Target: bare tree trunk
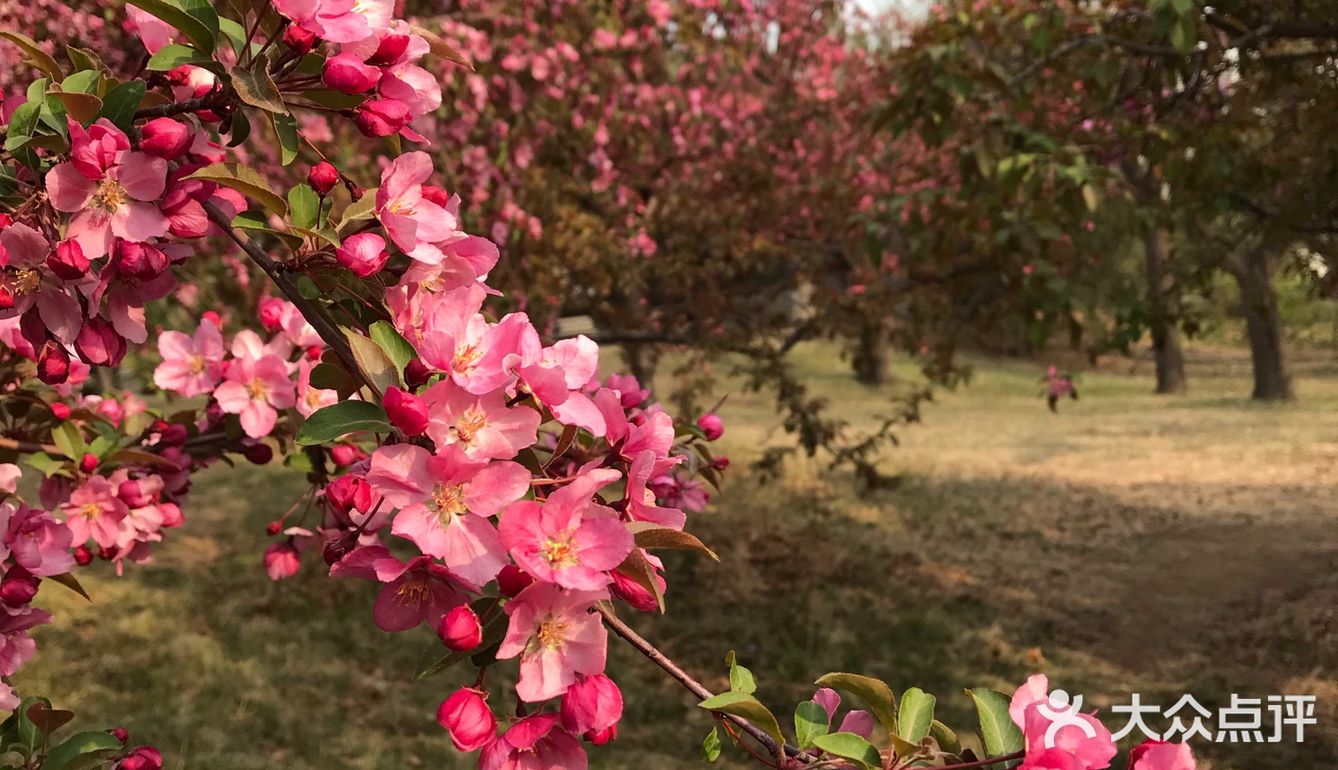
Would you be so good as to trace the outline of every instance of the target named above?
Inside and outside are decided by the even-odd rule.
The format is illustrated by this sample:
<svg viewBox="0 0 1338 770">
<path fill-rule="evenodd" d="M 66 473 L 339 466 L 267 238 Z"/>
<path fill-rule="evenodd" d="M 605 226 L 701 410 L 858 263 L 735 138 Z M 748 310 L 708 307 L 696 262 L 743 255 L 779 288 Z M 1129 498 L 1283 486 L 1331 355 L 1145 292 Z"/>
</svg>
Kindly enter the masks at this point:
<svg viewBox="0 0 1338 770">
<path fill-rule="evenodd" d="M 1286 366 L 1283 330 L 1278 310 L 1277 296 L 1272 283 L 1272 254 L 1276 244 L 1265 238 L 1259 245 L 1226 262 L 1238 285 L 1240 294 L 1240 310 L 1245 320 L 1252 361 L 1253 381 L 1252 400 L 1291 400 L 1296 398 Z"/>
<path fill-rule="evenodd" d="M 1187 386 L 1183 353 L 1178 329 L 1175 322 L 1176 314 L 1172 297 L 1172 288 L 1166 268 L 1168 235 L 1162 227 L 1152 227 L 1145 233 L 1145 262 L 1149 324 L 1155 360 L 1156 376 L 1156 394 L 1172 394 L 1184 392 Z"/>
<path fill-rule="evenodd" d="M 882 320 L 866 319 L 861 324 L 853 361 L 853 367 L 857 381 L 869 385 L 881 385 L 887 383 L 889 379 L 888 364 L 889 354 L 886 336 L 886 325 Z"/>
</svg>

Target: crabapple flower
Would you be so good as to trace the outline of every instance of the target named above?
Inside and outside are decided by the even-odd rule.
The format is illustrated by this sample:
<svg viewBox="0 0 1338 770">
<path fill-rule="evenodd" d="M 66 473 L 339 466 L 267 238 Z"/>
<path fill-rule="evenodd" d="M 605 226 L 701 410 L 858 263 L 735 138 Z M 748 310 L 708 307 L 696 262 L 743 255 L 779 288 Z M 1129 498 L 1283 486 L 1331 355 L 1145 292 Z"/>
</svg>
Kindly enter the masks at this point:
<svg viewBox="0 0 1338 770">
<path fill-rule="evenodd" d="M 163 360 L 154 370 L 154 383 L 160 388 L 177 392 L 186 398 L 211 392 L 218 383 L 219 377 L 223 370 L 224 348 L 222 336 L 216 325 L 207 321 L 199 324 L 192 337 L 178 331 L 163 331 L 159 337 L 157 347 Z"/>
<path fill-rule="evenodd" d="M 431 264 L 441 262 L 445 255 L 433 244 L 465 237 L 460 231 L 457 217 L 423 195 L 423 184 L 433 173 L 432 161 L 425 152 L 415 151 L 399 156 L 383 171 L 376 197 L 376 214 L 393 242 L 411 258 Z"/>
<path fill-rule="evenodd" d="M 346 239 L 336 251 L 336 258 L 340 265 L 348 269 L 356 275 L 365 278 L 380 272 L 384 267 L 389 257 L 384 239 L 375 233 L 358 233 Z"/>
<path fill-rule="evenodd" d="M 322 82 L 332 89 L 347 94 L 359 94 L 368 91 L 376 85 L 382 75 L 378 67 L 367 65 L 358 57 L 350 53 L 344 52 L 326 59 L 322 72 Z"/>
<path fill-rule="evenodd" d="M 612 509 L 594 502 L 591 497 L 601 487 L 619 478 L 619 473 L 611 468 L 586 472 L 569 484 L 555 491 L 542 503 L 528 500 L 515 503 L 502 512 L 499 529 L 502 542 L 518 564 L 539 581 L 553 583 L 566 588 L 589 591 L 604 588 L 613 580 L 608 573 L 622 563 L 634 547 L 634 537 Z"/>
<path fill-rule="evenodd" d="M 55 520 L 48 511 L 21 504 L 15 507 L 7 503 L 0 505 L 0 521 L 5 523 L 3 538 L 5 548 L 14 562 L 36 576 L 47 577 L 67 573 L 74 565 L 74 559 L 70 552 L 73 539 L 71 529 Z"/>
<path fill-rule="evenodd" d="M 558 696 L 574 683 L 578 674 L 591 675 L 603 673 L 606 661 L 607 632 L 599 616 L 589 611 L 596 602 L 608 597 L 605 591 L 565 591 L 553 584 L 536 582 L 504 606 L 509 618 L 508 629 L 496 655 L 498 659 L 520 658 L 520 678 L 515 689 L 519 697 L 528 702 L 537 702 Z"/>
<path fill-rule="evenodd" d="M 453 572 L 474 583 L 483 584 L 491 581 L 506 562 L 505 549 L 489 518 L 525 494 L 529 487 L 530 473 L 520 464 L 508 461 L 470 460 L 458 446 L 444 445 L 434 457 L 421 447 L 408 444 L 380 447 L 373 455 L 367 480 L 388 504 L 399 509 L 393 521 L 392 533 L 412 540 L 423 553 L 442 559 Z"/>
<path fill-rule="evenodd" d="M 437 628 L 438 636 L 446 647 L 456 652 L 466 652 L 477 648 L 482 642 L 482 629 L 478 616 L 469 605 L 459 605 L 443 616 Z"/>
<path fill-rule="evenodd" d="M 418 436 L 424 434 L 429 421 L 427 406 L 423 400 L 415 395 L 390 385 L 386 390 L 383 399 L 383 403 L 391 423 L 408 436 Z"/>
<path fill-rule="evenodd" d="M 299 26 L 330 42 L 339 43 L 352 43 L 381 33 L 389 27 L 393 14 L 393 0 L 276 0 L 275 7 Z"/>
<path fill-rule="evenodd" d="M 686 515 L 682 510 L 657 506 L 655 493 L 648 487 L 651 478 L 660 474 L 667 470 L 678 462 L 678 458 L 657 459 L 653 451 L 647 450 L 637 455 L 629 468 L 627 477 L 625 514 L 633 521 L 647 521 L 668 528 L 682 530 L 686 522 Z"/>
<path fill-rule="evenodd" d="M 1022 764 L 1018 766 L 1018 770 L 1084 770 L 1085 765 L 1072 754 L 1059 748 L 1050 748 L 1033 754 L 1029 752 Z"/>
<path fill-rule="evenodd" d="M 1023 731 L 1028 756 L 1047 757 L 1046 762 L 1053 762 L 1052 752 L 1057 749 L 1072 755 L 1080 764 L 1082 770 L 1102 770 L 1108 767 L 1117 752 L 1111 732 L 1091 714 L 1076 714 L 1073 722 L 1054 727 L 1057 721 L 1046 712 L 1065 712 L 1064 708 L 1056 708 L 1051 705 L 1048 690 L 1048 679 L 1042 673 L 1030 677 L 1014 694 L 1010 702 L 1010 715 Z"/>
<path fill-rule="evenodd" d="M 588 770 L 588 761 L 585 752 L 577 739 L 557 724 L 558 716 L 550 713 L 541 713 L 523 719 L 513 725 L 503 734 L 486 747 L 480 757 L 479 770 Z"/>
<path fill-rule="evenodd" d="M 1196 762 L 1189 746 L 1183 742 L 1178 744 L 1155 740 L 1146 740 L 1131 750 L 1128 763 L 1129 770 L 1196 770 Z"/>
<path fill-rule="evenodd" d="M 214 396 L 224 413 L 239 414 L 243 429 L 251 438 L 260 438 L 271 432 L 277 420 L 277 409 L 284 409 L 295 405 L 295 389 L 289 377 L 286 361 L 271 352 L 256 356 L 250 354 L 242 355 L 228 362 L 224 382 L 215 389 Z M 244 331 L 234 342 L 234 354 L 238 349 L 237 340 L 243 340 Z"/>
<path fill-rule="evenodd" d="M 92 538 L 100 547 L 109 548 L 117 543 L 120 523 L 128 513 L 128 509 L 117 495 L 117 490 L 106 477 L 92 476 L 73 491 L 62 509 L 66 514 L 66 526 L 71 534 L 71 542 L 81 544 Z"/>
<path fill-rule="evenodd" d="M 338 184 L 340 177 L 338 170 L 333 164 L 323 160 L 312 167 L 308 174 L 307 183 L 321 196 L 326 196 Z"/>
<path fill-rule="evenodd" d="M 424 623 L 435 628 L 450 609 L 466 602 L 465 591 L 477 592 L 479 586 L 468 582 L 428 556 L 417 556 L 403 563 L 381 545 L 356 547 L 331 567 L 330 574 L 336 577 L 354 577 L 377 580 L 383 584 L 373 607 L 373 620 L 379 629 L 389 632 L 406 631 Z"/>
<path fill-rule="evenodd" d="M 270 579 L 276 581 L 292 577 L 300 570 L 300 556 L 296 548 L 289 542 L 271 544 L 265 551 L 263 559 L 264 567 Z"/>
<path fill-rule="evenodd" d="M 623 697 L 616 683 L 603 673 L 581 678 L 563 694 L 560 709 L 560 716 L 563 727 L 572 733 L 589 739 L 614 729 L 621 718 L 623 709 Z"/>
<path fill-rule="evenodd" d="M 0 675 L 11 676 L 30 660 L 36 650 L 36 643 L 27 632 L 33 628 L 50 622 L 52 616 L 49 612 L 29 606 L 15 607 L 0 604 Z"/>
<path fill-rule="evenodd" d="M 369 137 L 381 137 L 390 136 L 405 130 L 412 117 L 407 106 L 398 100 L 388 99 L 371 99 L 358 106 L 354 112 L 354 122 L 360 132 Z"/>
<path fill-rule="evenodd" d="M 537 429 L 541 421 L 539 413 L 527 407 L 507 407 L 504 393 L 495 392 L 480 396 L 473 395 L 447 379 L 435 384 L 422 394 L 429 411 L 428 435 L 438 446 L 457 445 L 472 459 L 510 459 L 537 441 Z"/>
<path fill-rule="evenodd" d="M 110 253 L 114 238 L 140 242 L 167 235 L 168 220 L 153 202 L 164 194 L 167 175 L 167 161 L 143 152 L 129 150 L 129 139 L 106 118 L 98 120 L 87 132 L 75 121 L 69 120 L 72 160 L 58 164 L 47 173 L 46 184 L 52 205 L 58 211 L 73 214 L 66 236 L 78 242 L 86 258 L 96 259 Z"/>
<path fill-rule="evenodd" d="M 459 752 L 471 752 L 489 745 L 496 737 L 497 721 L 491 710 L 487 705 L 481 692 L 471 688 L 460 688 L 441 703 L 437 715 L 438 724 L 449 732 L 453 744 Z"/>
</svg>

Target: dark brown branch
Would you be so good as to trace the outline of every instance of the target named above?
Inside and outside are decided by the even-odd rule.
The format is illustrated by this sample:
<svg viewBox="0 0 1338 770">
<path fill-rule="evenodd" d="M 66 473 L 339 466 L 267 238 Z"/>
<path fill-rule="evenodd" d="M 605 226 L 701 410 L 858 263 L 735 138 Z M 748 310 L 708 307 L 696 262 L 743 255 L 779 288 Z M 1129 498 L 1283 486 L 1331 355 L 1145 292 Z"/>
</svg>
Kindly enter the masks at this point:
<svg viewBox="0 0 1338 770">
<path fill-rule="evenodd" d="M 29 454 L 41 452 L 57 456 L 64 457 L 63 453 L 58 447 L 53 444 L 43 444 L 35 442 L 16 440 L 16 439 L 0 437 L 0 449 L 7 449 Z"/>
<path fill-rule="evenodd" d="M 1025 757 L 1025 751 L 1020 751 L 1010 754 L 991 757 L 973 761 L 941 766 L 934 770 L 969 770 L 973 768 L 981 768 L 993 765 L 1017 760 Z"/>
<path fill-rule="evenodd" d="M 211 202 L 204 202 L 204 207 L 210 220 L 220 227 L 266 274 L 301 313 L 330 348 L 334 351 L 351 375 L 360 379 L 375 394 L 380 395 L 376 386 L 365 378 L 357 364 L 348 342 L 340 331 L 330 323 L 318 308 L 302 295 L 292 278 L 277 265 L 250 237 L 240 233 L 232 226 L 226 215 Z"/>
<path fill-rule="evenodd" d="M 686 672 L 657 648 L 618 618 L 611 609 L 600 605 L 599 611 L 606 625 L 616 634 L 702 701 L 715 696 L 712 692 Z M 722 717 L 746 732 L 773 755 L 777 755 L 782 748 L 786 755 L 807 763 L 813 761 L 811 756 L 788 744 L 778 746 L 773 738 L 760 728 L 746 720 L 722 713 Z"/>
<path fill-rule="evenodd" d="M 201 111 L 221 106 L 223 102 L 219 94 L 211 94 L 204 97 L 195 98 L 153 107 L 143 108 L 135 111 L 135 119 L 165 117 Z"/>
</svg>

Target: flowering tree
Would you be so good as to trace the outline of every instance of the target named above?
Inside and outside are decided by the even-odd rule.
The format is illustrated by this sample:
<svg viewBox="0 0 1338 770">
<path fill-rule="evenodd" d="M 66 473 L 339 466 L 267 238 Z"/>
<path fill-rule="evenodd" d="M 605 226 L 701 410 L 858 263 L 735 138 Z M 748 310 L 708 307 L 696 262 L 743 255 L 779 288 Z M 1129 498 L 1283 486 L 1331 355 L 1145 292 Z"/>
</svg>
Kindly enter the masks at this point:
<svg viewBox="0 0 1338 770">
<path fill-rule="evenodd" d="M 687 530 L 687 514 L 703 502 L 692 486 L 724 465 L 709 450 L 724 428 L 715 416 L 678 423 L 630 376 L 599 377 L 599 346 L 583 336 L 549 342 L 523 310 L 503 313 L 489 280 L 500 255 L 494 243 L 462 226 L 462 198 L 435 185 L 433 157 L 404 143 L 428 144 L 425 118 L 442 100 L 429 58 L 468 67 L 465 55 L 434 32 L 395 17 L 390 2 L 286 1 L 215 6 L 201 0 L 135 0 L 125 14 L 146 52 L 139 65 L 115 66 L 81 48 L 55 56 L 43 44 L 13 30 L 2 31 L 38 73 L 18 97 L 6 99 L 0 230 L 0 381 L 3 387 L 0 613 L 0 706 L 14 713 L 0 728 L 0 753 L 27 768 L 153 770 L 164 758 L 115 729 L 53 736 L 73 715 L 14 691 L 12 678 L 36 650 L 28 630 L 53 618 L 30 603 L 46 580 L 83 592 L 73 570 L 100 560 L 134 570 L 184 518 L 193 473 L 222 461 L 281 462 L 307 476 L 309 490 L 272 523 L 263 566 L 274 580 L 293 575 L 313 545 L 331 576 L 373 582 L 372 622 L 385 631 L 411 633 L 424 625 L 440 639 L 440 657 L 422 675 L 451 671 L 462 686 L 442 701 L 436 716 L 457 750 L 477 753 L 480 768 L 585 768 L 585 745 L 601 746 L 616 737 L 623 696 L 605 669 L 610 630 L 695 694 L 717 723 L 702 748 L 709 760 L 720 754 L 723 734 L 767 766 L 976 767 L 1022 760 L 1030 768 L 1101 770 L 1116 753 L 1111 735 L 1092 716 L 1055 732 L 1046 714 L 1047 683 L 1034 677 L 1011 698 L 983 688 L 969 691 L 980 712 L 983 758 L 933 717 L 934 698 L 914 688 L 897 699 L 880 680 L 853 674 L 828 674 L 812 700 L 798 705 L 792 738 L 754 694 L 754 675 L 731 660 L 731 691 L 713 695 L 626 624 L 619 613 L 664 611 L 668 582 L 655 550 L 684 549 L 715 555 Z M 266 281 L 254 313 L 199 311 L 183 329 L 150 332 L 149 317 L 189 317 L 199 289 L 178 280 L 211 261 L 241 289 Z M 383 168 L 329 162 L 310 114 L 383 141 L 392 155 Z M 1177 770 L 1193 764 L 1184 745 L 1146 744 L 1135 750 L 1134 770 Z M 135 376 L 135 361 L 150 361 L 151 403 L 113 387 L 86 387 L 95 371 Z M 263 174 L 250 164 L 271 136 L 275 166 Z M 838 689 L 864 702 L 837 724 Z M 299 156 L 306 178 L 292 183 Z"/>
</svg>

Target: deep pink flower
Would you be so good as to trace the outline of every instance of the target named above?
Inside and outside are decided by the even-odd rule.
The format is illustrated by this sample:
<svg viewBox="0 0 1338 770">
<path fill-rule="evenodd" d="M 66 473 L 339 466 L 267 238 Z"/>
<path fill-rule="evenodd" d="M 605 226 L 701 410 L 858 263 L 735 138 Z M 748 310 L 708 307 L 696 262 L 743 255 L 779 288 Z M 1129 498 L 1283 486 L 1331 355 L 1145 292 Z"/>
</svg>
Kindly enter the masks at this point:
<svg viewBox="0 0 1338 770">
<path fill-rule="evenodd" d="M 429 263 L 437 263 L 443 259 L 443 254 L 433 244 L 463 237 L 456 216 L 423 196 L 423 183 L 434 173 L 430 156 L 420 150 L 399 156 L 383 171 L 376 199 L 376 214 L 392 241 L 411 258 Z"/>
<path fill-rule="evenodd" d="M 272 544 L 266 550 L 263 557 L 264 567 L 271 580 L 277 581 L 295 576 L 300 568 L 300 555 L 292 543 L 286 542 Z"/>
<path fill-rule="evenodd" d="M 405 563 L 394 557 L 384 546 L 373 545 L 356 548 L 331 567 L 330 574 L 337 577 L 357 577 L 379 581 L 383 584 L 373 608 L 373 619 L 378 628 L 390 632 L 405 631 L 424 623 L 434 628 L 446 612 L 466 601 L 465 591 L 477 592 L 478 586 L 469 582 L 442 565 L 435 563 L 430 556 L 418 556 Z"/>
<path fill-rule="evenodd" d="M 311 168 L 308 175 L 307 182 L 320 196 L 326 196 L 337 185 L 340 179 L 340 175 L 336 167 L 327 161 L 322 160 Z"/>
<path fill-rule="evenodd" d="M 222 336 L 217 326 L 208 322 L 201 322 L 192 337 L 177 331 L 164 331 L 159 336 L 157 347 L 163 360 L 154 370 L 154 382 L 160 389 L 176 391 L 187 398 L 213 391 L 223 370 L 224 347 Z"/>
<path fill-rule="evenodd" d="M 627 480 L 625 513 L 632 521 L 646 521 L 665 527 L 681 530 L 686 522 L 686 514 L 680 509 L 662 507 L 656 504 L 656 495 L 648 486 L 650 479 L 666 471 L 678 463 L 678 458 L 657 459 L 653 451 L 647 450 L 638 453 L 629 468 Z"/>
<path fill-rule="evenodd" d="M 1100 721 L 1090 714 L 1077 714 L 1076 719 L 1087 724 L 1088 730 L 1077 724 L 1065 724 L 1053 732 L 1050 728 L 1054 722 L 1042 709 L 1062 713 L 1066 709 L 1049 706 L 1048 679 L 1040 674 L 1031 677 L 1015 692 L 1010 702 L 1010 715 L 1016 722 L 1019 711 L 1022 716 L 1020 724 L 1024 734 L 1028 756 L 1047 756 L 1047 761 L 1051 761 L 1051 751 L 1057 749 L 1072 755 L 1079 761 L 1083 770 L 1102 770 L 1108 766 L 1117 752 L 1111 733 Z"/>
<path fill-rule="evenodd" d="M 427 433 L 437 446 L 458 445 L 473 459 L 509 459 L 515 457 L 521 450 L 534 444 L 541 418 L 535 410 L 525 407 L 507 407 L 504 393 L 496 392 L 480 396 L 474 396 L 449 380 L 442 380 L 431 387 L 421 395 L 428 405 L 430 418 Z"/>
<path fill-rule="evenodd" d="M 379 68 L 366 64 L 358 57 L 349 53 L 341 53 L 327 59 L 322 69 L 322 82 L 332 89 L 347 94 L 359 94 L 370 90 L 376 85 L 382 75 Z"/>
<path fill-rule="evenodd" d="M 381 33 L 389 28 L 393 13 L 393 0 L 281 0 L 274 3 L 279 11 L 305 29 L 326 40 L 337 43 L 352 43 Z"/>
<path fill-rule="evenodd" d="M 612 580 L 608 573 L 622 563 L 634 547 L 634 537 L 612 509 L 594 502 L 591 497 L 600 488 L 618 479 L 620 474 L 614 469 L 597 469 L 582 474 L 575 480 L 551 493 L 543 503 L 528 500 L 515 503 L 503 512 L 499 526 L 501 540 L 518 564 L 538 580 L 577 590 L 595 590 L 607 586 Z"/>
<path fill-rule="evenodd" d="M 59 278 L 69 281 L 76 281 L 86 275 L 90 266 L 90 262 L 83 254 L 82 250 L 77 241 L 66 240 L 58 243 L 52 254 L 47 258 L 46 265 Z"/>
<path fill-rule="evenodd" d="M 553 584 L 536 582 L 505 605 L 509 617 L 508 630 L 497 653 L 497 659 L 520 658 L 520 678 L 516 689 L 519 696 L 527 702 L 543 701 L 561 694 L 574 683 L 578 674 L 592 675 L 604 672 L 606 657 L 607 633 L 598 614 L 589 612 L 596 602 L 608 597 L 605 591 L 565 591 Z"/>
<path fill-rule="evenodd" d="M 1189 746 L 1184 743 L 1177 744 L 1156 740 L 1147 740 L 1132 749 L 1129 755 L 1128 770 L 1196 770 L 1196 762 Z"/>
<path fill-rule="evenodd" d="M 380 272 L 384 267 L 389 257 L 384 239 L 374 233 L 359 233 L 348 237 L 336 251 L 336 258 L 340 265 L 348 269 L 358 276 L 364 278 Z"/>
<path fill-rule="evenodd" d="M 482 692 L 471 688 L 461 688 L 448 697 L 439 707 L 437 715 L 437 722 L 449 732 L 452 742 L 457 750 L 463 752 L 471 752 L 489 745 L 496 737 L 497 721 L 491 710 L 487 705 Z"/>
<path fill-rule="evenodd" d="M 392 386 L 387 388 L 383 398 L 383 403 L 391 423 L 408 436 L 418 436 L 424 434 L 429 421 L 427 405 L 422 399 L 413 394 Z"/>
<path fill-rule="evenodd" d="M 91 538 L 101 547 L 108 548 L 116 544 L 120 523 L 129 511 L 117 495 L 117 490 L 106 477 L 92 476 L 72 492 L 69 499 L 62 507 L 66 515 L 66 525 L 70 531 L 73 543 L 82 544 Z"/>
<path fill-rule="evenodd" d="M 472 460 L 455 445 L 443 445 L 435 456 L 415 445 L 400 444 L 380 448 L 373 454 L 367 480 L 398 512 L 392 524 L 392 533 L 411 540 L 426 554 L 442 559 L 452 571 L 470 581 L 481 585 L 491 581 L 506 562 L 505 550 L 496 530 L 488 519 L 519 498 L 529 489 L 530 474 L 522 465 L 508 461 Z"/>
<path fill-rule="evenodd" d="M 373 99 L 365 102 L 357 107 L 354 112 L 354 122 L 360 132 L 369 137 L 380 137 L 391 136 L 404 130 L 412 118 L 407 105 L 397 100 L 387 99 Z"/>
<path fill-rule="evenodd" d="M 610 574 L 613 581 L 610 588 L 613 594 L 627 603 L 633 608 L 643 612 L 657 612 L 660 608 L 660 599 L 640 581 L 619 570 L 614 570 Z M 661 596 L 666 592 L 667 582 L 662 575 L 663 565 L 659 558 L 642 549 L 641 556 L 651 567 L 657 587 Z"/>
<path fill-rule="evenodd" d="M 141 135 L 140 150 L 153 156 L 167 160 L 177 160 L 189 150 L 194 141 L 193 130 L 183 122 L 167 117 L 160 117 L 146 122 L 140 129 Z"/>
<path fill-rule="evenodd" d="M 113 326 L 100 318 L 88 318 L 84 323 L 75 341 L 75 348 L 81 359 L 90 365 L 114 367 L 119 365 L 127 350 L 126 339 L 119 334 Z"/>
<path fill-rule="evenodd" d="M 562 696 L 560 714 L 562 724 L 570 733 L 590 738 L 615 726 L 621 718 L 623 710 L 623 699 L 620 689 L 607 675 L 602 673 L 578 679 Z"/>
<path fill-rule="evenodd" d="M 504 734 L 485 748 L 480 758 L 479 770 L 587 770 L 588 762 L 585 752 L 579 741 L 557 724 L 557 714 L 543 713 L 525 718 L 511 726 Z"/>
<path fill-rule="evenodd" d="M 134 747 L 117 765 L 115 770 L 162 770 L 163 764 L 163 759 L 160 752 L 156 748 L 145 745 Z"/>
<path fill-rule="evenodd" d="M 1022 764 L 1018 766 L 1018 770 L 1084 770 L 1085 766 L 1075 755 L 1058 748 L 1052 748 L 1033 753 L 1029 751 Z"/>
</svg>

